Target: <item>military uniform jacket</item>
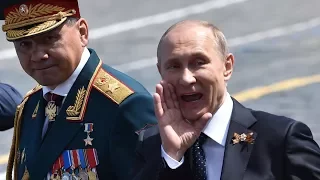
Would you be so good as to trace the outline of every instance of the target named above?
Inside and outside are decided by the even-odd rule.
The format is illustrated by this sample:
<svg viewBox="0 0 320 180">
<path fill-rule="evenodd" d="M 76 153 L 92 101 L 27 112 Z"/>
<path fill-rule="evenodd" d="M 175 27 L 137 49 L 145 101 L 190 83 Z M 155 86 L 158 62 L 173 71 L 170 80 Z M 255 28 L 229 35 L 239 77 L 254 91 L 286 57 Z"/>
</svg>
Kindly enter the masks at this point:
<svg viewBox="0 0 320 180">
<path fill-rule="evenodd" d="M 115 180 L 124 180 L 129 179 L 129 173 L 135 154 L 135 150 L 139 132 L 143 128 L 156 123 L 156 119 L 154 115 L 152 97 L 146 89 L 136 81 L 128 76 L 104 64 L 98 57 L 94 50 L 90 49 L 90 57 L 84 68 L 83 68 L 64 101 L 52 127 L 46 133 L 43 139 L 41 135 L 45 117 L 45 99 L 43 98 L 42 87 L 38 86 L 28 93 L 16 112 L 16 116 L 13 142 L 10 154 L 8 166 L 7 178 L 11 179 L 12 166 L 15 173 L 15 178 L 22 179 L 41 180 L 49 176 L 53 179 L 68 175 L 73 175 L 79 178 L 83 175 L 89 176 L 93 179 L 98 178 L 102 180 L 110 179 Z"/>
</svg>

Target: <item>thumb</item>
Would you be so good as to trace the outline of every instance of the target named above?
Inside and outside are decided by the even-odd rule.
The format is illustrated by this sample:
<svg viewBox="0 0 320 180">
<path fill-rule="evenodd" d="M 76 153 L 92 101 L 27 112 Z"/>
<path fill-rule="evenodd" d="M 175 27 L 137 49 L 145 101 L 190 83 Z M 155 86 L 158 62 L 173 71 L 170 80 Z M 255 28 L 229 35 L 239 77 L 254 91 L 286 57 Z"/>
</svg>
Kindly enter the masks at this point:
<svg viewBox="0 0 320 180">
<path fill-rule="evenodd" d="M 205 113 L 204 115 L 197 120 L 194 124 L 195 129 L 200 132 L 201 132 L 206 125 L 208 121 L 212 118 L 212 114 L 210 113 Z"/>
</svg>

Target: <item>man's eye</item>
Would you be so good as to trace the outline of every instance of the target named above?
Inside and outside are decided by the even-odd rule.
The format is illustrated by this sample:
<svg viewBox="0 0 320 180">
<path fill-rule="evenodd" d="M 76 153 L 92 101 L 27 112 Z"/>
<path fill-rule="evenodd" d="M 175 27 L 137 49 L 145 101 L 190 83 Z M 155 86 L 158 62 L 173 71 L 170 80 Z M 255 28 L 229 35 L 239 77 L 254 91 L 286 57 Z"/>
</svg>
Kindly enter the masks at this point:
<svg viewBox="0 0 320 180">
<path fill-rule="evenodd" d="M 201 59 L 198 59 L 196 62 L 197 65 L 204 65 L 205 63 L 205 61 Z"/>
<path fill-rule="evenodd" d="M 166 67 L 168 68 L 166 69 L 176 69 L 180 67 L 177 65 L 170 65 Z"/>
<path fill-rule="evenodd" d="M 25 42 L 20 42 L 20 47 L 25 47 L 27 43 Z"/>
<path fill-rule="evenodd" d="M 49 42 L 54 40 L 56 38 L 54 36 L 50 35 L 51 36 L 46 36 L 46 40 L 49 41 Z"/>
<path fill-rule="evenodd" d="M 19 43 L 19 47 L 21 48 L 25 48 L 23 49 L 31 47 L 31 42 L 27 41 L 23 41 Z"/>
</svg>

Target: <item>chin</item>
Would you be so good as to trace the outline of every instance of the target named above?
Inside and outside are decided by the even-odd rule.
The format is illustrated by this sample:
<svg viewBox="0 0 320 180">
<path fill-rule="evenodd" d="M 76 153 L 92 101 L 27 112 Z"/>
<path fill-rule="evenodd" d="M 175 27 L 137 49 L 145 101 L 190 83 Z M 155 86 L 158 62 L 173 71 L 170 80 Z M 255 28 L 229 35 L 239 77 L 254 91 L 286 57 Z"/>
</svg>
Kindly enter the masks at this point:
<svg viewBox="0 0 320 180">
<path fill-rule="evenodd" d="M 59 78 L 51 78 L 42 77 L 38 78 L 34 78 L 40 85 L 45 86 L 55 86 L 57 84 L 61 84 L 56 80 Z"/>
<path fill-rule="evenodd" d="M 182 114 L 184 118 L 190 121 L 194 121 L 198 120 L 201 116 L 205 114 L 206 113 L 202 110 L 192 109 L 193 110 L 187 109 L 189 110 L 182 110 Z"/>
</svg>

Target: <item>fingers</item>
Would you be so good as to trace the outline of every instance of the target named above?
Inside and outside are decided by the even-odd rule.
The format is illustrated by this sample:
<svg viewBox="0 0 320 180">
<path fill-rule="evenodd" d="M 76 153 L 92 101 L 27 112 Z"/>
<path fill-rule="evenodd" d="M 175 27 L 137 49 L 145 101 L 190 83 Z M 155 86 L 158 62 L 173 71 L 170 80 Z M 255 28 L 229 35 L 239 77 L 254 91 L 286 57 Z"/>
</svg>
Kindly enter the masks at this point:
<svg viewBox="0 0 320 180">
<path fill-rule="evenodd" d="M 169 88 L 168 83 L 167 83 L 163 81 L 161 81 L 161 84 L 163 87 L 164 100 L 165 100 L 167 107 L 167 108 L 171 109 L 169 108 L 174 108 L 174 103 L 172 97 L 171 92 Z"/>
<path fill-rule="evenodd" d="M 167 110 L 167 106 L 164 98 L 164 89 L 162 85 L 161 84 L 157 84 L 156 87 L 156 93 L 159 95 L 162 106 L 162 108 L 165 112 Z"/>
<path fill-rule="evenodd" d="M 212 114 L 210 113 L 205 113 L 204 115 L 194 122 L 194 128 L 200 133 L 206 125 L 208 121 L 212 118 Z"/>
<path fill-rule="evenodd" d="M 159 94 L 157 93 L 156 92 L 153 96 L 154 100 L 154 106 L 155 114 L 158 120 L 159 119 L 163 116 L 164 112 L 162 105 L 161 98 Z"/>
<path fill-rule="evenodd" d="M 172 84 L 168 84 L 168 85 L 171 95 L 174 105 L 175 108 L 179 109 L 179 104 L 178 99 L 173 86 Z"/>
</svg>

